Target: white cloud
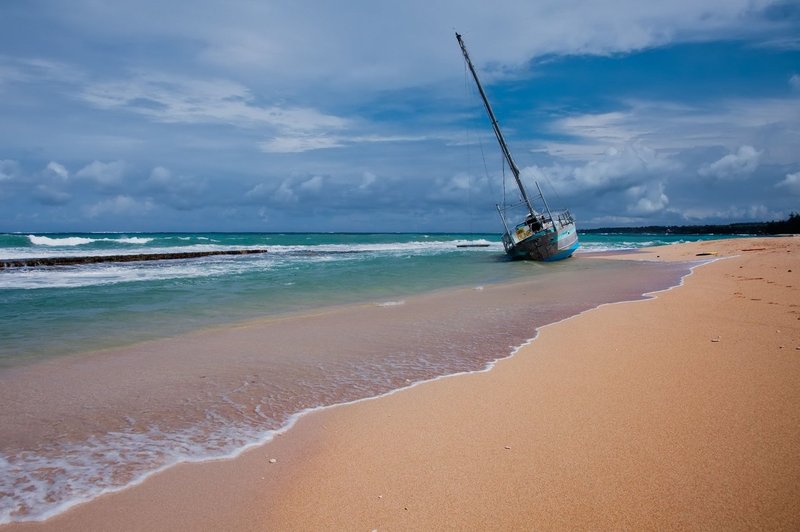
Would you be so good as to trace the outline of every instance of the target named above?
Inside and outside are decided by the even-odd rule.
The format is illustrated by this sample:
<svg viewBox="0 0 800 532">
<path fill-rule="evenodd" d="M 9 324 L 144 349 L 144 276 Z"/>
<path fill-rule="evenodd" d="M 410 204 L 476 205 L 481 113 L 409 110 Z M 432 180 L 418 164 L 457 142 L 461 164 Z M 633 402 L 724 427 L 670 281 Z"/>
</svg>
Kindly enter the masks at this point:
<svg viewBox="0 0 800 532">
<path fill-rule="evenodd" d="M 337 148 L 346 145 L 336 137 L 303 135 L 305 136 L 286 136 L 276 137 L 263 142 L 260 145 L 261 150 L 268 153 L 298 153 L 322 149 Z"/>
<path fill-rule="evenodd" d="M 787 164 L 796 161 L 796 147 L 800 142 L 800 100 L 796 97 L 782 98 L 740 98 L 726 99 L 701 107 L 665 101 L 629 100 L 621 102 L 622 109 L 611 113 L 576 115 L 552 122 L 550 132 L 568 139 L 544 144 L 544 150 L 552 156 L 562 159 L 585 160 L 593 159 L 608 149 L 622 143 L 643 143 L 662 153 L 673 153 L 700 148 L 725 148 L 733 152 L 741 146 L 769 141 L 770 145 L 769 153 L 762 153 L 764 163 Z"/>
<path fill-rule="evenodd" d="M 568 133 L 573 136 L 589 139 L 599 143 L 614 145 L 631 141 L 648 131 L 639 124 L 630 119 L 629 113 L 618 111 L 608 113 L 579 115 L 565 118 L 555 123 L 554 128 Z"/>
<path fill-rule="evenodd" d="M 659 212 L 665 209 L 669 203 L 669 199 L 664 190 L 664 186 L 662 182 L 651 182 L 643 185 L 638 185 L 631 187 L 626 191 L 626 196 L 633 202 L 628 205 L 628 212 L 633 215 L 648 216 Z"/>
<path fill-rule="evenodd" d="M 85 101 L 102 109 L 123 109 L 146 116 L 158 122 L 173 123 L 224 123 L 240 127 L 271 126 L 287 131 L 312 131 L 344 128 L 347 123 L 345 119 L 320 112 L 311 108 L 292 106 L 263 106 L 256 103 L 255 98 L 249 89 L 237 83 L 225 80 L 189 79 L 155 73 L 143 73 L 134 78 L 86 86 L 82 95 Z"/>
<path fill-rule="evenodd" d="M 69 173 L 67 169 L 61 164 L 54 161 L 51 161 L 46 167 L 43 174 L 47 177 L 52 178 L 63 181 L 66 181 L 69 177 Z"/>
<path fill-rule="evenodd" d="M 299 186 L 299 188 L 304 191 L 311 192 L 315 193 L 320 191 L 323 186 L 324 182 L 324 178 L 321 176 L 315 176 L 303 182 Z"/>
<path fill-rule="evenodd" d="M 121 161 L 114 161 L 105 163 L 95 160 L 74 174 L 76 177 L 93 181 L 102 186 L 109 186 L 119 184 L 122 180 L 124 172 L 124 163 Z"/>
<path fill-rule="evenodd" d="M 702 176 L 709 176 L 721 179 L 737 179 L 744 178 L 752 174 L 759 165 L 759 161 L 763 152 L 756 150 L 753 146 L 745 145 L 739 147 L 735 153 L 728 154 L 716 161 L 700 168 L 697 172 Z"/>
<path fill-rule="evenodd" d="M 800 75 L 796 74 L 794 74 L 789 78 L 789 83 L 792 88 L 796 90 L 800 90 Z"/>
<path fill-rule="evenodd" d="M 651 148 L 640 143 L 632 143 L 609 148 L 604 155 L 581 165 L 554 165 L 546 168 L 530 167 L 522 169 L 523 175 L 540 181 L 551 177 L 560 192 L 569 195 L 588 190 L 600 192 L 605 190 L 627 188 L 655 178 L 662 178 L 673 173 L 682 167 L 679 163 L 664 155 L 660 154 Z"/>
<path fill-rule="evenodd" d="M 127 195 L 119 195 L 102 201 L 101 201 L 89 207 L 86 212 L 88 217 L 92 218 L 104 215 L 111 215 L 118 216 L 122 215 L 129 216 L 137 216 L 145 213 L 153 209 L 154 205 L 150 200 L 139 201 L 132 197 Z"/>
<path fill-rule="evenodd" d="M 790 193 L 794 195 L 800 195 L 800 172 L 794 172 L 786 175 L 784 179 L 775 186 L 786 190 Z"/>
<path fill-rule="evenodd" d="M 378 135 L 330 135 L 326 134 L 320 135 L 303 134 L 297 135 L 279 136 L 260 143 L 261 150 L 268 153 L 297 153 L 322 149 L 338 148 L 361 143 L 415 142 L 429 140 L 429 136 Z"/>
</svg>

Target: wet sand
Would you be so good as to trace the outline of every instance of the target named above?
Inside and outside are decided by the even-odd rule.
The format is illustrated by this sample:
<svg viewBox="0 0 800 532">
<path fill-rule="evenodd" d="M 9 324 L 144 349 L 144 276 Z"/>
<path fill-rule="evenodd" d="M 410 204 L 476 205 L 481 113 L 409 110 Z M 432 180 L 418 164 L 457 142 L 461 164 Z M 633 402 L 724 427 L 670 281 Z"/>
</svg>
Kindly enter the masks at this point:
<svg viewBox="0 0 800 532">
<path fill-rule="evenodd" d="M 350 530 L 631 528 L 798 529 L 800 525 L 800 272 L 800 238 L 776 238 L 715 241 L 658 248 L 634 256 L 642 261 L 729 257 L 698 268 L 682 286 L 646 301 L 604 306 L 543 329 L 536 340 L 490 371 L 442 379 L 376 399 L 317 412 L 301 418 L 291 431 L 232 460 L 176 466 L 120 493 L 103 496 L 42 523 L 15 524 L 1 530 L 286 530 L 345 529 Z"/>
</svg>

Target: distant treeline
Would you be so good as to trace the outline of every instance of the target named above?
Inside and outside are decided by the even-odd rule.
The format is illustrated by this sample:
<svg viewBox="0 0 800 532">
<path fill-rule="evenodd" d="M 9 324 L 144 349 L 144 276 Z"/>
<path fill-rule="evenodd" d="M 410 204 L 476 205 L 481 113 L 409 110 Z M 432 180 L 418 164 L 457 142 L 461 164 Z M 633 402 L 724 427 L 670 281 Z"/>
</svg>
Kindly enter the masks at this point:
<svg viewBox="0 0 800 532">
<path fill-rule="evenodd" d="M 703 225 L 669 226 L 619 227 L 608 228 L 586 229 L 579 231 L 586 234 L 599 233 L 624 234 L 631 233 L 676 234 L 723 234 L 727 235 L 736 234 L 759 235 L 792 234 L 800 234 L 800 213 L 791 213 L 787 220 L 780 221 L 745 223 L 738 223 L 723 225 Z"/>
</svg>

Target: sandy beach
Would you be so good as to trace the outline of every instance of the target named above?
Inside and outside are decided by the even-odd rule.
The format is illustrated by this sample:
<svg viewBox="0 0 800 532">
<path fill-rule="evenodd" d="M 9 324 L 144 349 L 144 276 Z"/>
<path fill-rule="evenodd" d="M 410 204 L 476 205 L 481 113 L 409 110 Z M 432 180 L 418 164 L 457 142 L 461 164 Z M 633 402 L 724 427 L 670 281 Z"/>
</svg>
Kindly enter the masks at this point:
<svg viewBox="0 0 800 532">
<path fill-rule="evenodd" d="M 176 466 L 118 493 L 105 495 L 41 523 L 8 524 L 0 530 L 309 530 L 751 529 L 798 530 L 800 521 L 800 237 L 733 239 L 660 247 L 623 257 L 644 260 L 716 260 L 696 268 L 681 286 L 643 301 L 606 305 L 542 329 L 537 339 L 489 371 L 438 379 L 387 396 L 308 414 L 270 443 L 250 449 L 236 459 Z"/>
</svg>

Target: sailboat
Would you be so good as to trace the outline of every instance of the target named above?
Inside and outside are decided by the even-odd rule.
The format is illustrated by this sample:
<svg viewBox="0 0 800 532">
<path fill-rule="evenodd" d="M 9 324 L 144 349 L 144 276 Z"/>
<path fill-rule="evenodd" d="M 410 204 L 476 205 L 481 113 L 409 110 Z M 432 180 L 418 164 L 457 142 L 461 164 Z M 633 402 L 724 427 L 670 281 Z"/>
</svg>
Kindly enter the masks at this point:
<svg viewBox="0 0 800 532">
<path fill-rule="evenodd" d="M 468 67 L 476 84 L 504 158 L 514 177 L 521 196 L 521 203 L 509 206 L 496 205 L 505 230 L 502 240 L 506 253 L 516 259 L 526 259 L 542 261 L 556 261 L 570 257 L 579 245 L 577 231 L 574 218 L 568 210 L 551 211 L 538 183 L 535 182 L 540 200 L 544 208 L 541 212 L 535 209 L 524 186 L 517 166 L 506 143 L 496 118 L 460 34 L 456 33 L 456 38 Z M 521 206 L 522 213 L 515 223 L 509 223 L 508 212 L 513 209 L 519 210 Z"/>
</svg>

